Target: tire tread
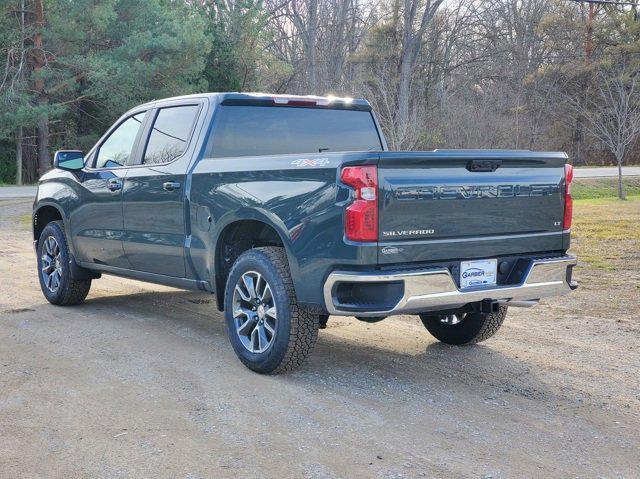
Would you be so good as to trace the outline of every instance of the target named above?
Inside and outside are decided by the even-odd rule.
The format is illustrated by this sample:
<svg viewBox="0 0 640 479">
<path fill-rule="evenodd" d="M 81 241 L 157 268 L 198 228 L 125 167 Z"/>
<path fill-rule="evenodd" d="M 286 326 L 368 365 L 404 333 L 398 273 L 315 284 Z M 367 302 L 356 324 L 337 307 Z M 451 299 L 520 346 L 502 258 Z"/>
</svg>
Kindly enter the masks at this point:
<svg viewBox="0 0 640 479">
<path fill-rule="evenodd" d="M 429 314 L 424 314 L 420 315 L 422 322 L 428 331 L 440 341 L 448 344 L 459 345 L 471 345 L 479 343 L 492 337 L 501 327 L 506 317 L 508 308 L 505 306 L 500 306 L 497 312 L 485 314 L 481 313 L 468 313 L 466 318 L 460 324 L 452 326 L 445 326 L 440 323 L 440 317 Z"/>
<path fill-rule="evenodd" d="M 500 328 L 506 318 L 507 311 L 507 307 L 502 306 L 496 313 L 491 313 L 486 315 L 483 325 L 475 336 L 468 344 L 476 344 L 492 337 Z"/>
<path fill-rule="evenodd" d="M 227 281 L 225 292 L 225 314 L 231 342 L 240 361 L 248 368 L 259 373 L 275 375 L 292 371 L 301 366 L 312 350 L 317 339 L 319 326 L 319 313 L 298 304 L 297 297 L 290 271 L 286 253 L 283 247 L 271 246 L 251 248 L 240 255 L 231 269 Z M 271 270 L 271 274 L 277 276 L 278 280 L 276 284 L 271 284 L 272 292 L 279 300 L 282 307 L 288 310 L 288 337 L 282 336 L 278 342 L 279 348 L 273 359 L 265 362 L 256 362 L 240 348 L 239 352 L 228 309 L 231 305 L 234 283 L 232 279 L 242 273 L 246 267 L 247 261 L 266 265 Z M 283 333 L 287 330 L 282 328 Z"/>
<path fill-rule="evenodd" d="M 266 255 L 276 268 L 284 284 L 288 298 L 291 317 L 291 325 L 287 350 L 280 364 L 271 374 L 278 374 L 292 371 L 301 366 L 312 350 L 318 337 L 319 321 L 319 315 L 299 305 L 290 272 L 288 262 L 284 248 L 280 247 L 260 247 L 255 249 Z"/>
<path fill-rule="evenodd" d="M 63 306 L 68 306 L 81 304 L 86 298 L 90 289 L 92 281 L 90 280 L 74 280 L 71 278 L 69 272 L 69 277 L 67 278 L 66 287 L 63 289 L 62 294 L 59 298 L 50 298 L 45 295 L 52 304 Z M 50 227 L 58 228 L 62 242 L 59 246 L 66 251 L 67 258 L 69 258 L 69 251 L 63 222 L 59 220 L 47 224 L 40 239 L 41 240 L 45 230 Z M 40 271 L 38 269 L 38 275 L 40 275 Z"/>
</svg>

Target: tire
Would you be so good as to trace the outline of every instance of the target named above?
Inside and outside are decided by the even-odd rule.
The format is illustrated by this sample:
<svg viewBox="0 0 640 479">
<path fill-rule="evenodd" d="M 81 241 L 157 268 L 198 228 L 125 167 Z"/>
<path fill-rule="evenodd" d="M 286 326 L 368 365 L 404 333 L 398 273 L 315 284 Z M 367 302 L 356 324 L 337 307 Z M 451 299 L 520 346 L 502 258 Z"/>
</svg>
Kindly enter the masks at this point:
<svg viewBox="0 0 640 479">
<path fill-rule="evenodd" d="M 225 290 L 225 316 L 230 342 L 236 354 L 242 363 L 250 369 L 261 374 L 277 374 L 292 371 L 301 365 L 310 353 L 317 339 L 319 326 L 319 315 L 298 305 L 284 249 L 280 247 L 261 247 L 249 250 L 240 255 L 234 264 L 229 274 Z M 255 297 L 251 297 L 251 289 L 252 285 Z"/>
<path fill-rule="evenodd" d="M 425 327 L 435 338 L 444 343 L 455 345 L 462 345 L 475 344 L 488 339 L 494 335 L 499 329 L 506 318 L 507 310 L 507 306 L 501 305 L 496 313 L 487 314 L 485 313 L 465 313 L 457 315 L 437 315 L 421 314 L 420 317 Z M 460 321 L 452 325 L 453 321 L 446 319 L 455 317 Z"/>
<path fill-rule="evenodd" d="M 38 275 L 41 289 L 45 297 L 51 304 L 64 306 L 80 304 L 84 301 L 91 287 L 91 280 L 75 280 L 71 279 L 70 262 L 70 256 L 62 221 L 54 221 L 47 224 L 41 234 L 37 245 Z"/>
</svg>

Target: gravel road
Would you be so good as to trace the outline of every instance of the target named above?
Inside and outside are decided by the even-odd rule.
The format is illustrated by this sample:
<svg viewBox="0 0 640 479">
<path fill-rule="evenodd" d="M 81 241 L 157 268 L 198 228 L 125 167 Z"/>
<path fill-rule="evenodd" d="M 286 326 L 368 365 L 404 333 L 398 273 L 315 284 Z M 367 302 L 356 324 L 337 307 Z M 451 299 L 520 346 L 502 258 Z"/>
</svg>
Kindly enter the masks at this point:
<svg viewBox="0 0 640 479">
<path fill-rule="evenodd" d="M 60 309 L 45 302 L 38 288 L 28 222 L 24 217 L 30 210 L 30 200 L 0 201 L 0 280 L 0 478 L 39 477 L 70 478 L 170 478 L 242 478 L 593 477 L 638 477 L 640 441 L 640 325 L 634 316 L 638 310 L 637 285 L 617 290 L 598 273 L 578 268 L 583 287 L 571 297 L 547 301 L 534 309 L 513 310 L 498 335 L 480 346 L 457 348 L 436 343 L 414 317 L 397 317 L 370 326 L 350 318 L 331 318 L 311 358 L 298 373 L 269 378 L 250 372 L 237 361 L 227 341 L 222 315 L 216 311 L 212 296 L 108 277 L 95 282 L 85 305 Z"/>
</svg>

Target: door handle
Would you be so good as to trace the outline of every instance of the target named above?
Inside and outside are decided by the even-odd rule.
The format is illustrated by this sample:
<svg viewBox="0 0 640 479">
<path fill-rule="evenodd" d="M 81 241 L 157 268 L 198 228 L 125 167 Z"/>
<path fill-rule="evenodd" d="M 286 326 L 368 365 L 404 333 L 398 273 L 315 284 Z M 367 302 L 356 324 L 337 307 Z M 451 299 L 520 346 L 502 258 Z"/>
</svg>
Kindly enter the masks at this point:
<svg viewBox="0 0 640 479">
<path fill-rule="evenodd" d="M 182 186 L 181 185 L 179 182 L 167 182 L 163 183 L 163 189 L 170 192 L 178 189 Z"/>
<path fill-rule="evenodd" d="M 117 191 L 122 189 L 122 184 L 121 180 L 117 179 L 110 179 L 107 184 L 107 188 L 111 191 Z"/>
</svg>

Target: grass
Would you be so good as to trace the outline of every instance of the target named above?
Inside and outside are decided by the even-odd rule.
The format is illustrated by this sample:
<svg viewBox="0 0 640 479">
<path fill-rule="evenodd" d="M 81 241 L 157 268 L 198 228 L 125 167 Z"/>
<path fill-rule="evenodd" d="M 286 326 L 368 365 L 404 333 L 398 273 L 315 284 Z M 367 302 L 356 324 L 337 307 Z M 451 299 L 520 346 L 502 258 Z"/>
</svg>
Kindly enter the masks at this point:
<svg viewBox="0 0 640 479">
<path fill-rule="evenodd" d="M 578 200 L 574 201 L 574 217 L 572 231 L 572 251 L 577 254 L 581 261 L 597 269 L 611 271 L 628 269 L 637 265 L 640 258 L 640 196 L 630 196 L 626 202 L 610 198 L 599 198 Z"/>
<path fill-rule="evenodd" d="M 617 178 L 579 179 L 575 178 L 572 184 L 572 197 L 576 200 L 602 198 L 617 198 Z M 640 196 L 640 177 L 623 177 L 623 188 L 627 196 Z"/>
<path fill-rule="evenodd" d="M 19 216 L 18 219 L 18 223 L 23 226 L 30 227 L 31 227 L 32 217 L 32 213 L 27 213 L 27 214 Z"/>
</svg>

